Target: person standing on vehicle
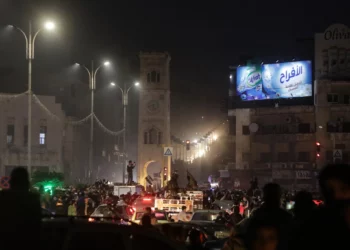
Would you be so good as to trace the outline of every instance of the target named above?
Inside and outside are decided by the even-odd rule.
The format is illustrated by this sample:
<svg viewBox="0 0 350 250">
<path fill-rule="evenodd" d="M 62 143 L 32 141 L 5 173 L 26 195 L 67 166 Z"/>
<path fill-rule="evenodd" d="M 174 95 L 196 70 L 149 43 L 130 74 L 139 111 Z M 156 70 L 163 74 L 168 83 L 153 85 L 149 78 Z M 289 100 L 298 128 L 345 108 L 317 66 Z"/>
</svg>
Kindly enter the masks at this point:
<svg viewBox="0 0 350 250">
<path fill-rule="evenodd" d="M 178 222 L 186 222 L 188 221 L 186 211 L 186 206 L 182 206 L 182 210 L 178 215 Z"/>
<path fill-rule="evenodd" d="M 127 164 L 127 168 L 128 179 L 127 183 L 128 185 L 132 185 L 133 181 L 133 170 L 135 167 L 135 163 L 134 165 L 130 159 L 128 166 Z"/>
</svg>

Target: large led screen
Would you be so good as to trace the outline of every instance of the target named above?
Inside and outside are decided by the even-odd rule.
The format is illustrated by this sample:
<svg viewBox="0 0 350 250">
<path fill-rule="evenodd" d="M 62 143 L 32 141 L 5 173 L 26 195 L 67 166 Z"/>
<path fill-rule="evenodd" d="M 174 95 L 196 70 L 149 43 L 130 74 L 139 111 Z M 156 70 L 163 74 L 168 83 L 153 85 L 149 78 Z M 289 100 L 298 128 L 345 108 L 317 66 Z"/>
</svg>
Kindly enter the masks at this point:
<svg viewBox="0 0 350 250">
<path fill-rule="evenodd" d="M 246 66 L 240 67 L 237 68 L 236 83 L 237 94 L 243 101 L 262 100 L 286 98 L 311 97 L 312 95 L 312 66 L 311 61 L 295 61 L 297 62 L 292 62 Z"/>
</svg>

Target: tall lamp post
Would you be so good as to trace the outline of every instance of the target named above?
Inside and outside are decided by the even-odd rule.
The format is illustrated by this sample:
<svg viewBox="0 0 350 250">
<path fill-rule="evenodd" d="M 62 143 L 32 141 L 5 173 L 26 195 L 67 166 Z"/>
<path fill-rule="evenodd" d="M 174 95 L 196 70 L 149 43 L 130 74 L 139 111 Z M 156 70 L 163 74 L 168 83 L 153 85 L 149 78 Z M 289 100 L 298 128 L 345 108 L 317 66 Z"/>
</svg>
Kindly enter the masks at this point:
<svg viewBox="0 0 350 250">
<path fill-rule="evenodd" d="M 32 61 L 34 58 L 34 54 L 35 42 L 36 38 L 38 35 L 42 30 L 42 28 L 38 29 L 33 36 L 31 21 L 29 21 L 29 27 L 27 35 L 21 28 L 13 25 L 9 25 L 15 28 L 22 33 L 25 39 L 26 45 L 26 58 L 28 61 L 28 137 L 27 152 L 28 156 L 27 165 L 29 176 L 31 177 L 31 163 L 32 156 L 31 158 L 32 140 L 32 132 L 31 134 L 32 128 Z M 55 28 L 55 24 L 52 22 L 46 22 L 44 26 L 44 28 L 48 30 L 52 30 Z"/>
<path fill-rule="evenodd" d="M 126 83 L 124 83 L 124 88 L 122 88 L 118 85 L 113 82 L 110 84 L 113 86 L 117 86 L 121 91 L 122 95 L 123 113 L 123 142 L 124 164 L 122 174 L 123 174 L 123 178 L 122 180 L 124 185 L 125 181 L 125 170 L 127 166 L 127 156 L 126 137 L 126 115 L 128 103 L 128 94 L 131 88 L 135 86 L 139 86 L 139 82 L 136 82 L 128 88 L 126 87 Z"/>
<path fill-rule="evenodd" d="M 93 117 L 94 111 L 94 92 L 96 88 L 96 76 L 99 70 L 102 66 L 109 66 L 110 62 L 107 61 L 100 65 L 95 69 L 94 68 L 94 64 L 92 60 L 91 63 L 91 67 L 90 71 L 86 66 L 76 63 L 79 65 L 83 67 L 87 72 L 89 76 L 89 85 L 91 92 L 91 113 L 92 115 L 90 119 L 90 135 L 89 156 L 89 165 L 88 174 L 87 178 L 91 181 L 92 181 L 92 177 L 93 161 L 93 151 L 94 133 L 93 135 L 94 127 L 94 115 Z"/>
</svg>

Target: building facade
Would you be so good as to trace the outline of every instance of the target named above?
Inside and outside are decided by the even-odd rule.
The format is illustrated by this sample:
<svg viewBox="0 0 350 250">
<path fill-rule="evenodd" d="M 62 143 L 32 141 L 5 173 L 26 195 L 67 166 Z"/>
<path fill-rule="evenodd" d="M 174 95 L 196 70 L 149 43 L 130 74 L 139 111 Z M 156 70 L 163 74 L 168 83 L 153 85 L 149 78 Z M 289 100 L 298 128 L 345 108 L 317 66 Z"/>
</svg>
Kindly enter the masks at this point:
<svg viewBox="0 0 350 250">
<path fill-rule="evenodd" d="M 72 119 L 65 116 L 60 104 L 56 103 L 55 97 L 51 96 L 36 96 L 40 100 L 41 104 L 33 101 L 32 112 L 32 166 L 31 173 L 37 170 L 44 171 L 50 171 L 63 172 L 68 183 L 73 176 L 73 170 L 79 163 L 77 150 L 78 149 L 76 127 L 66 122 Z M 8 176 L 15 167 L 22 167 L 27 168 L 28 121 L 27 104 L 28 100 L 26 95 L 10 96 L 12 95 L 1 95 L 6 98 L 2 98 L 0 108 L 0 176 Z M 44 105 L 48 110 L 43 109 Z"/>
<path fill-rule="evenodd" d="M 323 33 L 315 34 L 315 55 L 313 71 L 314 82 L 313 95 L 314 103 L 300 101 L 292 97 L 284 103 L 269 101 L 252 101 L 245 108 L 242 102 L 237 104 L 236 87 L 235 82 L 230 82 L 234 86 L 230 90 L 231 109 L 229 109 L 230 129 L 230 138 L 235 146 L 235 164 L 229 164 L 228 169 L 243 170 L 266 170 L 265 181 L 282 180 L 288 184 L 295 184 L 297 179 L 302 180 L 312 179 L 313 172 L 332 162 L 349 163 L 350 159 L 350 54 L 350 31 L 348 27 L 340 24 L 330 25 Z M 231 76 L 232 81 L 235 77 Z"/>
<path fill-rule="evenodd" d="M 140 53 L 140 79 L 142 83 L 142 88 L 140 92 L 139 109 L 139 117 L 138 160 L 137 179 L 139 183 L 144 184 L 146 176 L 156 173 L 161 173 L 162 178 L 166 179 L 170 178 L 171 166 L 170 157 L 164 157 L 164 146 L 170 146 L 171 141 L 170 138 L 170 64 L 171 57 L 168 53 Z M 148 172 L 150 164 L 157 164 L 158 166 L 152 173 Z"/>
</svg>

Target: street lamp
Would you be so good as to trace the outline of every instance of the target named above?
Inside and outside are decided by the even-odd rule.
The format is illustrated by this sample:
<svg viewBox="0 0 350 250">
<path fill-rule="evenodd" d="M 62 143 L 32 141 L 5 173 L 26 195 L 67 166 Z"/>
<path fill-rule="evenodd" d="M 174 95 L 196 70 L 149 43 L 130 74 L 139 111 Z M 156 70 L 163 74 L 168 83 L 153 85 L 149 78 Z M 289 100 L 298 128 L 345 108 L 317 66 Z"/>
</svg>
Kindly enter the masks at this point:
<svg viewBox="0 0 350 250">
<path fill-rule="evenodd" d="M 126 116 L 128 101 L 128 94 L 131 88 L 135 86 L 139 86 L 140 85 L 139 82 L 136 82 L 128 88 L 126 87 L 126 83 L 124 83 L 124 88 L 122 88 L 118 85 L 113 82 L 109 85 L 114 86 L 115 86 L 119 88 L 122 94 L 123 113 L 123 148 L 124 154 L 123 154 L 125 158 L 124 161 L 125 166 L 123 168 L 123 172 L 122 170 L 123 176 L 123 185 L 125 182 L 125 170 L 127 166 L 127 156 L 126 137 Z"/>
<path fill-rule="evenodd" d="M 94 126 L 94 92 L 96 88 L 96 76 L 99 70 L 102 66 L 108 66 L 110 65 L 109 61 L 106 61 L 95 69 L 94 68 L 94 64 L 92 60 L 91 63 L 91 69 L 89 70 L 86 66 L 79 64 L 78 65 L 82 66 L 87 72 L 89 76 L 89 84 L 91 91 L 91 114 L 90 123 L 91 121 L 90 128 L 90 137 L 89 158 L 89 166 L 88 179 L 91 179 L 92 175 L 93 161 L 93 144 L 94 138 L 93 134 Z"/>
<path fill-rule="evenodd" d="M 43 29 L 41 28 L 36 31 L 33 36 L 31 21 L 29 21 L 29 27 L 27 35 L 21 28 L 11 25 L 10 26 L 15 28 L 22 33 L 25 39 L 26 47 L 26 58 L 28 61 L 28 117 L 28 141 L 27 150 L 28 158 L 27 163 L 28 173 L 31 178 L 31 160 L 32 134 L 31 135 L 32 127 L 32 61 L 34 58 L 35 40 L 38 35 Z M 55 24 L 52 22 L 47 22 L 44 24 L 44 28 L 48 30 L 52 30 L 55 28 Z"/>
</svg>

